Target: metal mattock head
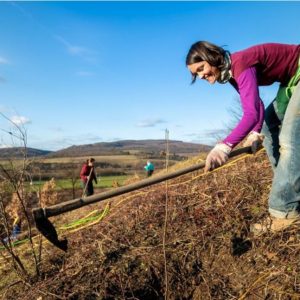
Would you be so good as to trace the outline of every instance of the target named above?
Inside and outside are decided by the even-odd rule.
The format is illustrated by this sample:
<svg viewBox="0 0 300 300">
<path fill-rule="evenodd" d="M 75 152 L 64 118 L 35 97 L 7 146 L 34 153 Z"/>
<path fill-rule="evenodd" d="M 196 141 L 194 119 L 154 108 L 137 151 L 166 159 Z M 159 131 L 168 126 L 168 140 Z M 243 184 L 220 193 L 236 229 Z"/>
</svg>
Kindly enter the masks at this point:
<svg viewBox="0 0 300 300">
<path fill-rule="evenodd" d="M 54 245 L 60 249 L 64 251 L 67 251 L 68 247 L 68 243 L 67 239 L 60 240 L 58 239 L 58 235 L 55 228 L 45 215 L 44 211 L 41 207 L 37 209 L 33 209 L 32 211 L 36 225 L 36 227 L 46 239 L 47 239 Z"/>
</svg>

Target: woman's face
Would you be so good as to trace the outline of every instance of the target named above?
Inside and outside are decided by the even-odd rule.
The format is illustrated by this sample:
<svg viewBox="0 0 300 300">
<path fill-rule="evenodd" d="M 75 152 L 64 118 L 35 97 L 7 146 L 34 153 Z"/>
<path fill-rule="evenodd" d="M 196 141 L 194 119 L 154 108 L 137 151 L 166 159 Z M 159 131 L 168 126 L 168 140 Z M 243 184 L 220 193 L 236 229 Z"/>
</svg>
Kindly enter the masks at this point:
<svg viewBox="0 0 300 300">
<path fill-rule="evenodd" d="M 209 63 L 205 61 L 201 61 L 201 62 L 194 63 L 187 66 L 190 71 L 192 74 L 197 76 L 201 79 L 207 80 L 210 84 L 214 84 L 219 78 L 220 76 L 220 72 L 218 68 L 210 65 Z"/>
</svg>

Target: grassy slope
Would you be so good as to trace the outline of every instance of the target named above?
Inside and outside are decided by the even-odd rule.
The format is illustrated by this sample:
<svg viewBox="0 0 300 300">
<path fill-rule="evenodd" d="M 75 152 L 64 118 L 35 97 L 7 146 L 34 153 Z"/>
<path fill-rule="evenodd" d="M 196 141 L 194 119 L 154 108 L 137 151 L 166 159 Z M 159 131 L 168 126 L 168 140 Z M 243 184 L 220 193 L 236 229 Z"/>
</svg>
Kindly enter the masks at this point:
<svg viewBox="0 0 300 300">
<path fill-rule="evenodd" d="M 130 176 L 126 175 L 120 175 L 118 176 L 98 176 L 97 180 L 97 184 L 93 183 L 94 188 L 108 188 L 113 187 L 115 183 L 118 183 L 119 185 L 123 185 L 125 180 Z M 57 188 L 57 190 L 66 189 L 71 189 L 73 186 L 71 180 L 72 179 L 59 179 L 55 181 Z M 47 181 L 34 181 L 34 186 L 38 188 L 39 187 L 43 186 Z M 75 184 L 75 188 L 78 189 L 82 189 L 82 184 L 80 180 L 76 180 Z"/>
<path fill-rule="evenodd" d="M 19 285 L 10 288 L 5 295 L 6 299 L 37 299 L 42 292 L 54 294 L 63 299 L 163 299 L 166 292 L 169 299 L 299 299 L 300 286 L 299 263 L 300 241 L 300 229 L 295 226 L 277 234 L 268 233 L 254 238 L 249 232 L 249 225 L 266 215 L 268 194 L 270 188 L 272 172 L 263 152 L 253 157 L 247 157 L 230 166 L 204 176 L 200 172 L 186 175 L 168 182 L 168 193 L 165 183 L 144 189 L 112 200 L 109 214 L 99 223 L 67 235 L 71 247 L 66 254 L 52 247 L 47 247 L 42 267 L 45 279 L 36 283 L 30 288 Z M 63 223 L 79 217 L 96 208 L 104 207 L 105 203 L 101 203 L 63 216 L 55 221 Z M 163 237 L 165 220 L 167 225 L 164 246 Z M 168 201 L 168 212 L 166 220 L 165 209 L 166 197 Z M 44 299 L 56 299 L 48 294 Z M 166 260 L 167 277 L 165 272 Z"/>
</svg>

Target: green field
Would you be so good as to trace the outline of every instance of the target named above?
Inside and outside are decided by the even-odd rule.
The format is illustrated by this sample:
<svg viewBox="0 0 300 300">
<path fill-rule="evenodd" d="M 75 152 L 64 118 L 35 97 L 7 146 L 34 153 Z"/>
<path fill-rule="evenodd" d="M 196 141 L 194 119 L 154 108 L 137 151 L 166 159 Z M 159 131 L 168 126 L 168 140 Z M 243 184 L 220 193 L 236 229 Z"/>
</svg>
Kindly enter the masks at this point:
<svg viewBox="0 0 300 300">
<path fill-rule="evenodd" d="M 97 178 L 98 183 L 96 185 L 94 182 L 94 187 L 97 188 L 108 188 L 113 187 L 117 182 L 119 186 L 120 185 L 123 185 L 125 180 L 130 177 L 127 175 L 121 175 L 119 176 L 102 176 Z M 65 189 L 71 189 L 72 187 L 72 183 L 71 179 L 63 179 L 59 180 L 55 180 L 56 185 L 58 189 L 58 190 Z M 40 187 L 46 183 L 46 181 L 33 181 L 33 186 L 38 187 Z M 75 183 L 75 188 L 82 188 L 81 182 L 82 181 L 78 180 Z"/>
</svg>

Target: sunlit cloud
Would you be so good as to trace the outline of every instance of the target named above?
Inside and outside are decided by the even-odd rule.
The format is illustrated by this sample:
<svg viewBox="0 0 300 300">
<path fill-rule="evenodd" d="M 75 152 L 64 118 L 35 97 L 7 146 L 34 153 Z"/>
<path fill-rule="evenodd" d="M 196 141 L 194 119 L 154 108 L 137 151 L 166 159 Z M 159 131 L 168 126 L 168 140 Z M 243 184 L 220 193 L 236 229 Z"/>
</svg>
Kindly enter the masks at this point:
<svg viewBox="0 0 300 300">
<path fill-rule="evenodd" d="M 92 63 L 94 63 L 97 59 L 97 52 L 86 47 L 81 45 L 75 45 L 71 43 L 64 38 L 60 35 L 59 34 L 55 34 L 50 28 L 46 27 L 40 22 L 30 13 L 20 5 L 12 1 L 8 2 L 21 12 L 23 16 L 27 18 L 43 30 L 49 35 L 53 38 L 55 39 L 63 45 L 68 53 L 71 55 L 79 57 L 83 59 Z"/>
<path fill-rule="evenodd" d="M 10 118 L 11 122 L 12 122 L 17 125 L 21 125 L 30 124 L 31 122 L 31 120 L 26 117 L 22 116 L 14 116 Z"/>
<path fill-rule="evenodd" d="M 94 61 L 95 59 L 96 52 L 87 48 L 87 47 L 77 45 L 73 45 L 64 38 L 58 35 L 54 35 L 54 36 L 57 40 L 63 44 L 69 54 L 80 57 L 88 61 Z"/>
<path fill-rule="evenodd" d="M 55 34 L 47 27 L 46 27 L 36 19 L 26 10 L 20 5 L 16 3 L 12 2 L 10 2 L 10 4 L 20 11 L 23 15 L 24 16 L 29 19 L 46 32 L 53 37 L 62 44 L 63 44 L 69 54 L 83 58 L 92 61 L 93 59 L 93 55 L 95 55 L 95 52 L 90 50 L 87 48 L 82 46 L 74 45 L 73 45 L 66 40 L 66 39 L 59 35 Z M 1 61 L 1 56 L 0 58 L 0 63 Z"/>
<path fill-rule="evenodd" d="M 2 144 L 4 143 L 0 144 L 0 149 L 12 148 L 14 146 L 7 144 Z"/>
<path fill-rule="evenodd" d="M 153 127 L 159 124 L 166 123 L 166 121 L 162 119 L 146 119 L 141 121 L 135 126 L 140 127 Z"/>
<path fill-rule="evenodd" d="M 8 64 L 9 62 L 7 59 L 1 56 L 0 57 L 0 64 Z"/>
</svg>

